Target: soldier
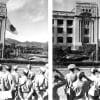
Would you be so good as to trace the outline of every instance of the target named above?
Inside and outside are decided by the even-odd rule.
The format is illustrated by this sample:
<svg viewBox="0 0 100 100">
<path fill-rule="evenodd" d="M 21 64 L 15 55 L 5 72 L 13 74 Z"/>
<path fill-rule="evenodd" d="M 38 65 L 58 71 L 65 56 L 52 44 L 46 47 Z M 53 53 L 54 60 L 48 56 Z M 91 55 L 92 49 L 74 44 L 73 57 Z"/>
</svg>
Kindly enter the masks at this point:
<svg viewBox="0 0 100 100">
<path fill-rule="evenodd" d="M 49 68 L 48 70 L 49 65 L 47 63 L 45 66 L 45 72 L 44 77 L 45 75 L 45 82 L 46 86 L 48 89 L 48 82 L 49 72 Z M 48 100 L 48 90 L 47 88 L 46 90 L 44 96 L 44 100 Z"/>
<path fill-rule="evenodd" d="M 59 95 L 58 91 L 59 92 L 59 88 L 61 92 L 61 95 L 62 95 L 63 91 L 60 89 L 60 87 L 62 87 L 63 85 L 67 84 L 65 79 L 64 79 L 64 77 L 61 72 L 56 69 L 53 69 L 53 71 L 55 74 L 53 75 L 53 100 L 64 100 L 64 97 L 65 97 L 65 100 L 66 100 L 66 95 L 65 96 L 63 95 L 63 98 Z M 56 72 L 56 73 L 55 72 Z"/>
<path fill-rule="evenodd" d="M 77 80 L 74 82 L 72 87 L 75 94 L 74 95 L 74 99 L 72 100 L 86 100 L 86 97 L 88 89 L 89 86 L 92 81 L 88 78 L 85 76 L 84 72 L 78 72 L 77 76 Z M 85 78 L 85 80 L 82 79 Z"/>
<path fill-rule="evenodd" d="M 32 69 L 31 71 L 32 67 L 29 63 L 27 66 L 28 72 L 28 78 L 30 78 L 33 74 Z"/>
<path fill-rule="evenodd" d="M 100 80 L 98 76 L 99 71 L 95 68 L 92 68 L 91 70 L 91 74 L 90 79 L 94 82 L 91 84 L 88 94 L 89 94 L 88 98 L 89 96 L 89 100 L 99 100 L 99 95 L 100 95 L 99 91 L 100 91 L 99 89 L 100 85 L 100 81 L 99 83 Z"/>
<path fill-rule="evenodd" d="M 65 88 L 65 92 L 67 96 L 67 99 L 69 100 L 73 100 L 73 92 L 72 88 L 73 82 L 75 82 L 77 80 L 77 76 L 76 71 L 79 71 L 79 67 L 78 69 L 75 64 L 70 64 L 68 67 L 69 72 L 70 73 L 66 74 L 65 78 L 68 83 Z"/>
<path fill-rule="evenodd" d="M 19 80 L 20 88 L 19 89 L 19 93 L 18 91 L 20 99 L 23 100 L 32 100 L 32 96 L 28 97 L 30 96 L 28 96 L 31 91 L 32 87 L 32 82 L 28 77 L 28 71 L 29 70 L 25 69 L 24 68 L 23 75 Z"/>
<path fill-rule="evenodd" d="M 4 74 L 2 65 L 0 63 L 0 91 L 4 91 Z"/>
<path fill-rule="evenodd" d="M 14 89 L 14 81 L 13 81 L 13 77 L 12 78 L 11 69 L 12 69 L 12 66 L 10 65 L 8 67 L 7 65 L 5 66 L 6 71 L 4 75 L 4 91 L 8 91 L 11 92 L 12 97 L 10 98 L 8 97 L 7 100 L 11 99 L 12 100 L 13 99 L 13 96 L 12 93 Z M 8 96 L 9 96 L 9 95 Z"/>
<path fill-rule="evenodd" d="M 36 74 L 35 81 L 35 89 L 38 96 L 38 100 L 43 100 L 44 99 L 44 95 L 47 88 L 48 88 L 46 84 L 45 83 L 45 74 L 44 76 L 45 72 L 45 68 L 41 67 L 40 68 L 40 72 L 37 76 Z"/>
<path fill-rule="evenodd" d="M 14 67 L 13 65 L 13 70 L 11 74 L 12 74 L 14 82 L 15 90 L 14 92 L 13 90 L 13 95 L 15 99 L 13 100 L 16 100 L 18 97 L 18 90 L 19 78 L 20 76 L 18 72 L 17 73 L 18 67 L 16 64 Z"/>
</svg>

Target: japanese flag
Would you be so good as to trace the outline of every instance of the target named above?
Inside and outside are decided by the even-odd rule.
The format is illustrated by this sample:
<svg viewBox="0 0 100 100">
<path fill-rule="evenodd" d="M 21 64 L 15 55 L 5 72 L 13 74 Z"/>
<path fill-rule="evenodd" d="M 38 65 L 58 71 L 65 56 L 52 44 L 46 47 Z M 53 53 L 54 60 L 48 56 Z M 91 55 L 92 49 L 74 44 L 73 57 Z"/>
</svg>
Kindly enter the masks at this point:
<svg viewBox="0 0 100 100">
<path fill-rule="evenodd" d="M 17 35 L 18 33 L 16 29 L 11 23 L 9 19 L 7 18 L 6 26 L 6 30 L 12 33 Z"/>
</svg>

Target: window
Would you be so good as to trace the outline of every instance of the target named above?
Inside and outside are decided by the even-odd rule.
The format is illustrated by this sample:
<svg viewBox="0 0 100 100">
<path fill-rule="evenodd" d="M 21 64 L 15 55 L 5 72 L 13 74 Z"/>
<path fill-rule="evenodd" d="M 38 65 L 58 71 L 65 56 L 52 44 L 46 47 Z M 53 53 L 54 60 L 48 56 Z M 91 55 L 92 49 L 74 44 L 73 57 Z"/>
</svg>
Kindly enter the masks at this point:
<svg viewBox="0 0 100 100">
<path fill-rule="evenodd" d="M 59 19 L 58 21 L 57 19 L 57 24 L 59 25 L 63 25 L 63 20 Z"/>
<path fill-rule="evenodd" d="M 73 29 L 71 28 L 67 28 L 67 32 L 68 34 L 72 34 L 73 33 Z"/>
<path fill-rule="evenodd" d="M 86 43 L 89 43 L 89 37 L 84 37 L 84 41 L 82 42 Z"/>
<path fill-rule="evenodd" d="M 73 24 L 73 20 L 67 20 L 67 26 L 72 26 Z"/>
<path fill-rule="evenodd" d="M 54 28 L 53 26 L 52 31 L 54 34 Z"/>
<path fill-rule="evenodd" d="M 63 43 L 63 37 L 57 37 L 57 43 Z"/>
<path fill-rule="evenodd" d="M 67 37 L 67 43 L 72 43 L 72 37 Z"/>
<path fill-rule="evenodd" d="M 57 28 L 57 33 L 63 33 L 63 28 L 59 28 L 61 27 Z"/>
<path fill-rule="evenodd" d="M 87 35 L 89 34 L 89 29 L 84 28 L 86 29 L 84 29 L 84 34 Z"/>
<path fill-rule="evenodd" d="M 52 24 L 54 24 L 54 18 L 52 21 Z"/>
</svg>

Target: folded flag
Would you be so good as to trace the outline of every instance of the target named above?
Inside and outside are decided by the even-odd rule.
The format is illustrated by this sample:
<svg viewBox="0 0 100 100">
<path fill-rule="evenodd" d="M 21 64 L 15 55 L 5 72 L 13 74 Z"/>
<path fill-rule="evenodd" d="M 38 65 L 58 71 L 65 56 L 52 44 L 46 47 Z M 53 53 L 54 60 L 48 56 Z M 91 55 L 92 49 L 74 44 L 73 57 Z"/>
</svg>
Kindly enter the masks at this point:
<svg viewBox="0 0 100 100">
<path fill-rule="evenodd" d="M 7 17 L 6 27 L 7 31 L 11 32 L 12 33 L 17 35 L 18 33 L 16 29 L 11 23 L 9 19 Z"/>
</svg>

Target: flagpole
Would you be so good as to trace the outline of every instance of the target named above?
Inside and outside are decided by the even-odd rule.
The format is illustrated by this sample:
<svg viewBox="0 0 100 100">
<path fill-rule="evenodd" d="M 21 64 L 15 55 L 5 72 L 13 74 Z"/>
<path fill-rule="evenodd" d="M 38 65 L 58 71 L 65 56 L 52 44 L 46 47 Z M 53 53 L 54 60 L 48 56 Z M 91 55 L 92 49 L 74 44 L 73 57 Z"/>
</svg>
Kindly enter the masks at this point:
<svg viewBox="0 0 100 100">
<path fill-rule="evenodd" d="M 7 8 L 5 8 L 6 10 L 6 16 L 4 18 L 5 22 L 4 35 L 4 40 L 2 46 L 2 60 L 4 58 L 4 54 L 5 46 L 5 39 L 6 27 L 7 15 Z"/>
<path fill-rule="evenodd" d="M 100 6 L 97 6 L 97 37 L 96 50 L 96 62 L 98 62 L 98 46 L 99 38 L 98 40 L 99 36 L 99 8 L 98 7 Z M 98 4 L 98 0 L 97 0 L 97 4 Z"/>
</svg>

